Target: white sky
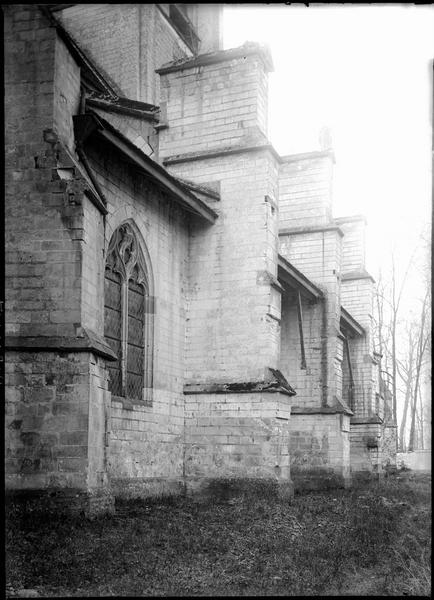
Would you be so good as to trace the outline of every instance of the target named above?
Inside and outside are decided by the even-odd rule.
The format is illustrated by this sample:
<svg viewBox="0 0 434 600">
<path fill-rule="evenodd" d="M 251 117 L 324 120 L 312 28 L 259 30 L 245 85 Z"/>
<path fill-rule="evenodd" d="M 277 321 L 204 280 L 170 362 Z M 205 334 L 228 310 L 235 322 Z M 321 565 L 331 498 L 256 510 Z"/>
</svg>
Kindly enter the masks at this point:
<svg viewBox="0 0 434 600">
<path fill-rule="evenodd" d="M 331 128 L 336 161 L 334 179 L 334 216 L 364 214 L 368 220 L 367 268 L 375 277 L 380 263 L 386 268 L 393 245 L 400 266 L 405 264 L 418 240 L 420 228 L 431 219 L 431 194 L 432 60 L 434 56 L 434 8 L 430 6 L 394 5 L 282 5 L 224 5 L 224 48 L 236 47 L 248 40 L 268 43 L 273 57 L 274 72 L 270 74 L 269 113 L 269 139 L 281 155 L 319 150 L 318 131 L 325 125 Z"/>
</svg>

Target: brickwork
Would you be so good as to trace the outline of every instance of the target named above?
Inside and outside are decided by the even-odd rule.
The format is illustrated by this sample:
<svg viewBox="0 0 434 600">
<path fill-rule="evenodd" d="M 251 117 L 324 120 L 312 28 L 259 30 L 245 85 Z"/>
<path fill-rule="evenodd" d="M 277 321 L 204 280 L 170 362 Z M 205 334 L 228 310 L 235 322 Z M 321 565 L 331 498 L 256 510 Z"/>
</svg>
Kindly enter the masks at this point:
<svg viewBox="0 0 434 600">
<path fill-rule="evenodd" d="M 341 280 L 341 296 L 342 306 L 363 326 L 366 333 L 363 337 L 352 338 L 349 343 L 355 388 L 354 393 L 354 404 L 355 414 L 359 416 L 368 416 L 376 413 L 376 398 L 375 394 L 379 392 L 378 369 L 373 353 L 372 314 L 373 284 L 370 277 L 353 280 Z"/>
<path fill-rule="evenodd" d="M 77 110 L 77 67 L 37 9 L 33 7 L 22 24 L 18 13 L 12 12 L 10 28 L 19 40 L 25 24 L 32 32 L 32 44 L 40 48 L 39 31 L 51 37 L 44 47 L 49 60 L 35 50 L 27 58 L 12 56 L 16 71 L 10 71 L 7 101 L 12 115 L 14 103 L 22 92 L 22 78 L 27 87 L 37 84 L 27 78 L 35 77 L 39 85 L 33 96 L 36 109 L 43 106 L 47 120 L 21 121 L 18 114 L 12 120 L 8 145 L 9 155 L 7 219 L 8 230 L 7 305 L 8 333 L 16 336 L 51 336 L 77 338 L 83 330 L 90 330 L 102 337 L 104 332 L 103 314 L 104 252 L 114 229 L 125 220 L 132 219 L 143 234 L 156 274 L 157 315 L 155 321 L 156 351 L 153 406 L 132 411 L 113 399 L 112 409 L 107 390 L 105 363 L 91 354 L 11 353 L 9 378 L 7 382 L 13 426 L 10 430 L 8 474 L 10 487 L 29 486 L 43 488 L 57 485 L 90 490 L 107 487 L 108 478 L 181 476 L 183 414 L 182 389 L 183 382 L 184 308 L 181 289 L 185 288 L 185 263 L 187 255 L 187 228 L 184 215 L 164 196 L 157 197 L 153 186 L 134 176 L 107 152 L 103 160 L 93 156 L 93 165 L 108 201 L 109 215 L 105 218 L 85 196 L 80 178 L 61 180 L 54 168 L 74 159 L 65 154 L 62 143 L 72 152 L 72 116 Z M 40 87 L 40 64 L 30 71 L 24 63 L 34 61 L 35 54 L 45 66 L 47 79 L 52 78 L 47 94 Z M 56 380 L 64 372 L 69 395 L 46 382 Z M 25 196 L 25 214 L 14 198 Z M 80 380 L 74 369 L 77 359 L 81 364 Z M 66 402 L 81 397 L 84 404 Z M 33 404 L 39 398 L 43 399 L 46 405 Z M 44 137 L 41 122 L 49 134 Z M 81 429 L 77 429 L 78 410 Z"/>
<path fill-rule="evenodd" d="M 285 483 L 290 482 L 288 444 L 288 437 L 290 418 L 290 407 L 289 398 L 278 393 L 272 394 L 268 393 L 244 394 L 197 394 L 186 396 L 186 426 L 185 471 L 187 488 L 195 487 L 204 478 L 224 479 L 231 478 L 246 478 L 269 479 Z"/>
<path fill-rule="evenodd" d="M 339 226 L 344 233 L 343 243 L 342 266 L 342 273 L 354 271 L 360 271 L 365 269 L 365 239 L 366 219 L 362 216 L 354 216 L 352 217 L 345 217 L 334 219 L 335 223 Z"/>
<path fill-rule="evenodd" d="M 35 489 L 72 487 L 86 490 L 86 474 L 88 462 L 89 387 L 90 383 L 89 358 L 86 354 L 65 353 L 61 355 L 51 352 L 8 352 L 6 356 L 5 393 L 6 408 L 5 471 L 7 487 L 18 489 L 26 488 Z"/>
<path fill-rule="evenodd" d="M 56 37 L 54 72 L 54 95 L 53 99 L 54 119 L 54 128 L 58 135 L 61 142 L 73 153 L 75 149 L 72 115 L 79 113 L 80 95 L 80 69 L 66 47 L 62 40 Z"/>
<path fill-rule="evenodd" d="M 171 19 L 171 5 L 89 5 L 53 9 L 73 38 L 120 95 L 161 106 L 160 124 L 111 110 L 108 99 L 83 103 L 82 57 L 36 5 L 9 6 L 5 8 L 6 196 L 6 482 L 11 490 L 58 494 L 59 501 L 74 508 L 85 502 L 88 513 L 113 509 L 113 496 L 139 496 L 197 490 L 213 481 L 264 480 L 291 488 L 291 476 L 299 489 L 348 484 L 351 473 L 380 472 L 390 453 L 392 435 L 374 416 L 379 382 L 371 331 L 372 281 L 364 271 L 363 219 L 332 219 L 331 206 L 333 155 L 328 151 L 280 158 L 267 141 L 267 86 L 271 60 L 266 49 L 251 43 L 230 51 L 221 51 L 221 6 L 189 5 L 186 10 L 201 39 L 203 55 L 195 58 Z M 111 236 L 125 223 L 133 234 L 146 264 L 148 292 L 143 327 L 146 332 L 146 365 L 150 364 L 142 400 L 114 395 L 108 367 L 114 355 L 105 339 L 105 265 Z M 133 166 L 110 141 L 102 144 L 96 133 L 79 132 L 85 138 L 77 153 L 73 117 L 84 111 L 98 114 L 154 161 L 155 180 Z M 279 252 L 325 295 L 315 302 L 302 299 L 306 368 L 302 368 L 296 295 L 277 281 Z M 162 164 L 171 174 L 218 191 L 218 198 L 199 191 L 197 195 L 218 214 L 213 224 L 186 210 L 185 201 L 164 190 Z M 350 378 L 340 329 L 341 305 L 364 327 L 366 335 L 349 340 L 356 390 L 354 423 L 340 405 Z M 267 377 L 279 368 L 297 393 L 285 386 L 275 389 Z M 119 310 L 128 324 L 128 295 L 126 290 Z M 75 121 L 77 132 L 87 119 L 81 114 Z"/>
<path fill-rule="evenodd" d="M 107 371 L 105 367 L 105 361 L 90 354 L 88 358 L 89 364 L 90 383 L 89 398 L 88 443 L 88 461 L 87 488 L 91 490 L 107 490 L 108 486 L 108 480 L 107 467 L 109 447 L 109 434 L 111 418 L 110 393 L 108 391 Z"/>
<path fill-rule="evenodd" d="M 263 53 L 258 46 L 258 53 L 251 53 L 229 60 L 225 59 L 225 52 L 221 53 L 222 58 L 219 62 L 202 66 L 180 66 L 179 70 L 161 75 L 161 101 L 166 104 L 168 128 L 160 132 L 160 156 L 163 158 L 180 154 L 221 149 L 236 146 L 246 146 L 266 141 L 267 127 L 267 74 L 268 68 L 264 63 Z"/>
<path fill-rule="evenodd" d="M 114 80 L 125 95 L 137 100 L 137 90 L 139 62 L 139 49 L 138 10 L 137 5 L 129 4 L 124 5 L 116 4 L 90 4 L 86 5 L 73 5 L 60 12 L 58 17 L 71 35 L 95 63 Z"/>
<path fill-rule="evenodd" d="M 275 277 L 277 268 L 270 246 L 270 237 L 275 234 L 276 221 L 269 204 L 264 198 L 272 192 L 276 174 L 273 158 L 265 151 L 258 151 L 254 159 L 242 154 L 175 164 L 170 170 L 182 178 L 188 174 L 198 183 L 219 181 L 221 198 L 218 207 L 220 217 L 212 229 L 198 229 L 191 233 L 189 255 L 190 284 L 189 289 L 186 360 L 186 379 L 196 381 L 248 381 L 263 377 L 264 367 L 277 366 L 280 336 L 278 323 L 271 315 L 273 310 L 280 319 L 280 299 L 272 294 L 271 280 L 267 273 Z M 247 235 L 240 236 L 242 225 Z"/>
<path fill-rule="evenodd" d="M 298 227 L 319 226 L 329 224 L 331 219 L 333 156 L 329 153 L 312 153 L 304 157 L 290 156 L 282 158 L 279 173 L 279 206 L 280 210 L 279 225 L 281 229 Z"/>
<path fill-rule="evenodd" d="M 188 227 L 184 213 L 174 206 L 172 201 L 157 190 L 154 184 L 139 176 L 126 166 L 122 168 L 114 153 L 106 149 L 102 157 L 98 145 L 89 145 L 88 153 L 93 170 L 108 202 L 104 245 L 106 249 L 115 228 L 125 221 L 132 222 L 149 256 L 153 274 L 155 294 L 154 341 L 154 383 L 152 406 L 128 406 L 120 399 L 112 397 L 108 455 L 108 473 L 116 488 L 120 491 L 125 487 L 125 493 L 145 493 L 151 484 L 161 490 L 164 480 L 173 481 L 182 477 L 182 452 L 184 413 L 182 393 L 184 378 L 185 302 L 184 292 L 187 280 Z M 103 314 L 101 294 L 98 313 Z M 89 295 L 89 303 L 95 298 L 92 291 Z M 100 283 L 104 276 L 101 268 Z M 98 251 L 102 256 L 102 246 Z"/>
<path fill-rule="evenodd" d="M 61 150 L 56 132 L 67 134 L 69 120 L 54 99 L 54 90 L 59 86 L 55 59 L 63 52 L 55 37 L 55 33 L 37 8 L 27 7 L 24 11 L 15 10 L 6 13 L 5 28 L 11 38 L 6 50 L 5 97 L 7 123 L 5 144 L 6 162 L 5 180 L 6 270 L 6 334 L 26 336 L 44 336 L 75 335 L 76 325 L 80 323 L 80 260 L 83 211 L 74 192 L 74 182 L 61 181 L 52 168 L 57 167 Z M 75 88 L 75 75 L 65 68 L 64 75 L 66 87 Z M 27 51 L 13 52 L 21 43 L 26 45 Z"/>
<path fill-rule="evenodd" d="M 321 315 L 320 307 L 306 312 L 308 333 L 314 328 L 315 334 L 307 333 L 308 350 L 311 354 L 305 376 L 297 374 L 307 382 L 309 368 L 317 377 L 320 373 L 320 383 L 322 387 L 321 402 L 333 406 L 336 398 L 342 398 L 342 351 L 341 344 L 336 335 L 339 330 L 340 308 L 340 278 L 342 258 L 342 231 L 332 223 L 332 193 L 333 156 L 330 152 L 317 152 L 284 157 L 279 169 L 279 252 L 324 292 L 325 298 Z M 304 403 L 317 403 L 317 393 L 314 401 L 305 390 L 302 395 Z M 293 328 L 298 327 L 294 311 L 291 319 Z"/>
<path fill-rule="evenodd" d="M 382 429 L 380 424 L 373 424 L 366 423 L 356 424 L 352 423 L 350 435 L 350 453 L 351 471 L 356 479 L 371 477 L 372 474 L 379 474 L 382 472 L 381 441 Z"/>
<path fill-rule="evenodd" d="M 152 104 L 159 104 L 159 78 L 153 71 L 164 63 L 192 55 L 191 51 L 168 22 L 156 5 L 150 4 L 90 4 L 88 5 L 75 5 L 62 10 L 59 17 L 67 29 L 80 46 L 111 79 L 115 81 L 126 97 Z"/>
<path fill-rule="evenodd" d="M 324 292 L 325 297 L 323 301 L 321 318 L 317 318 L 317 336 L 321 335 L 322 345 L 321 355 L 322 371 L 322 379 L 321 384 L 323 388 L 322 402 L 331 406 L 335 405 L 335 399 L 342 397 L 341 351 L 337 335 L 339 330 L 340 308 L 340 285 L 341 235 L 337 229 L 332 228 L 318 231 L 297 232 L 279 235 L 280 253 L 286 258 L 297 268 L 302 270 L 304 274 Z M 318 354 L 316 360 L 312 357 L 314 363 L 313 368 L 318 369 Z M 318 308 L 317 317 L 320 317 Z"/>
<path fill-rule="evenodd" d="M 281 348 L 279 365 L 280 369 L 297 393 L 291 402 L 293 406 L 321 406 L 323 393 L 322 384 L 322 371 L 323 349 L 322 329 L 323 309 L 321 303 L 313 304 L 306 300 L 302 300 L 303 328 L 303 333 L 306 361 L 306 369 L 301 369 L 301 350 L 297 309 L 297 300 L 295 295 L 283 294 L 282 299 Z"/>
<path fill-rule="evenodd" d="M 93 111 L 111 124 L 116 129 L 120 132 L 136 146 L 154 160 L 158 160 L 158 136 L 155 130 L 154 123 L 148 121 L 140 117 L 128 116 L 124 114 L 118 114 L 98 108 L 92 107 Z"/>
<path fill-rule="evenodd" d="M 290 441 L 289 448 L 291 475 L 295 491 L 342 486 L 348 486 L 350 482 L 349 464 L 350 460 L 349 427 L 349 417 L 342 414 L 292 414 L 290 422 Z"/>
<path fill-rule="evenodd" d="M 101 301 L 104 296 L 104 273 L 103 252 L 105 241 L 105 218 L 95 206 L 87 199 L 83 197 L 83 228 L 81 233 L 83 244 L 81 268 L 81 323 L 86 327 L 102 336 L 104 332 L 104 313 L 101 307 Z"/>
</svg>

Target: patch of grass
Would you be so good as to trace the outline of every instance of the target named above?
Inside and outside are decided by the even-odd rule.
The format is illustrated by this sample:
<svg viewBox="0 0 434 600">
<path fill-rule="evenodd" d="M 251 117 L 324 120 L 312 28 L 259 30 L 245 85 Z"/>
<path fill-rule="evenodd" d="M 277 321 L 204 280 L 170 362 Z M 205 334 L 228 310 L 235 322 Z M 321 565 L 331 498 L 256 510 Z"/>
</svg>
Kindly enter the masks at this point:
<svg viewBox="0 0 434 600">
<path fill-rule="evenodd" d="M 351 490 L 339 490 L 298 495 L 290 502 L 260 490 L 229 497 L 222 495 L 204 502 L 180 497 L 118 502 L 116 515 L 101 517 L 93 520 L 25 509 L 16 505 L 9 506 L 7 520 L 7 578 L 11 587 L 37 589 L 42 596 L 163 595 L 324 595 L 341 590 L 348 584 L 349 574 L 365 570 L 375 575 L 376 590 L 370 592 L 388 595 L 425 594 L 429 588 L 430 544 L 430 482 L 403 481 L 391 478 L 385 482 Z"/>
</svg>

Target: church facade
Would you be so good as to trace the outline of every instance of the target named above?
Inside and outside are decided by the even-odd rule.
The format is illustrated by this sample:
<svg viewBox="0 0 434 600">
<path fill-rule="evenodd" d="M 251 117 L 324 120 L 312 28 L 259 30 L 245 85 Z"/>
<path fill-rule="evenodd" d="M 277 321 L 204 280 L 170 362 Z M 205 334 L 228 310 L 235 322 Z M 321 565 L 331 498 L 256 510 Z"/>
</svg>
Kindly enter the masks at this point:
<svg viewBox="0 0 434 600">
<path fill-rule="evenodd" d="M 222 50 L 222 5 L 119 5 L 11 5 L 5 7 L 6 199 L 6 487 L 13 493 L 48 493 L 96 512 L 111 507 L 114 497 L 201 491 L 217 481 L 270 480 L 283 491 L 350 484 L 355 477 L 380 473 L 394 459 L 395 426 L 389 416 L 380 358 L 374 351 L 372 319 L 373 280 L 364 267 L 364 217 L 332 217 L 333 150 L 329 147 L 303 154 L 279 157 L 267 137 L 267 82 L 273 61 L 267 49 L 253 42 L 230 50 Z"/>
</svg>

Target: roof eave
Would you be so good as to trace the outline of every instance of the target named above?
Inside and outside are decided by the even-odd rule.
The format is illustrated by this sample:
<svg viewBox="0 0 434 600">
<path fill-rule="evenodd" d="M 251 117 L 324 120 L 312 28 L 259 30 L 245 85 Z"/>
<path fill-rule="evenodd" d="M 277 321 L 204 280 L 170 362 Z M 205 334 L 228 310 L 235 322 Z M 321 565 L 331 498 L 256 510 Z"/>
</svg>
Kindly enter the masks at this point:
<svg viewBox="0 0 434 600">
<path fill-rule="evenodd" d="M 96 134 L 111 144 L 151 178 L 157 182 L 159 186 L 171 195 L 184 209 L 201 217 L 210 223 L 214 223 L 218 216 L 216 212 L 186 189 L 160 165 L 151 159 L 113 127 L 108 122 L 92 113 L 73 116 L 76 139 L 79 143 L 83 143 L 91 134 Z"/>
<path fill-rule="evenodd" d="M 291 287 L 298 290 L 304 296 L 310 300 L 317 301 L 323 297 L 322 291 L 318 288 L 304 275 L 299 271 L 280 254 L 278 256 L 278 279 L 285 283 Z"/>
<path fill-rule="evenodd" d="M 365 330 L 351 314 L 345 309 L 341 305 L 341 320 L 344 326 L 351 331 L 354 335 L 361 336 L 365 336 Z"/>
</svg>

